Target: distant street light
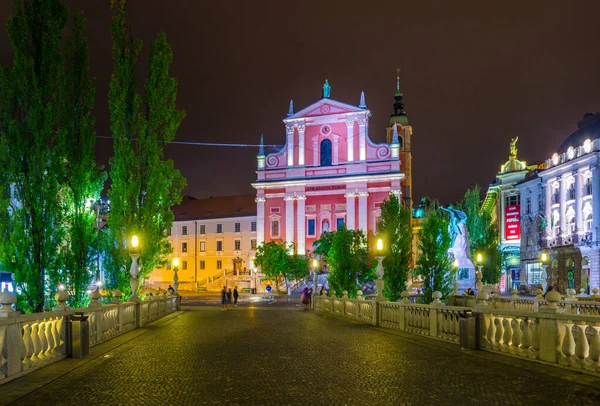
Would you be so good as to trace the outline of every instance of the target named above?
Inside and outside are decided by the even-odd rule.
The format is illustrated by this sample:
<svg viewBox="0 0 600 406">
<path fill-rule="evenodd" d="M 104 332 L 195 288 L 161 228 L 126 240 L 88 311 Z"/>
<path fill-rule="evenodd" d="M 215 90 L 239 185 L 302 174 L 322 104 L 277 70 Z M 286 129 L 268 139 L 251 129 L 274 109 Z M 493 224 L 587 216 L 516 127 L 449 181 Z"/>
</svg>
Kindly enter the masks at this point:
<svg viewBox="0 0 600 406">
<path fill-rule="evenodd" d="M 543 271 L 542 272 L 542 289 L 544 293 L 547 291 L 547 286 L 548 288 L 550 278 L 547 272 L 548 262 L 548 256 L 546 252 L 543 252 L 540 257 L 542 264 Z"/>
<path fill-rule="evenodd" d="M 384 301 L 386 300 L 383 295 L 384 283 L 383 279 L 384 274 L 384 270 L 382 264 L 383 259 L 385 259 L 385 255 L 382 255 L 383 251 L 383 242 L 381 238 L 377 240 L 376 247 L 377 254 L 376 258 L 378 262 L 377 270 L 376 272 L 378 279 L 376 280 L 376 284 L 378 292 L 377 294 L 376 301 Z"/>
<path fill-rule="evenodd" d="M 179 262 L 178 258 L 174 258 L 173 261 L 173 265 L 174 275 L 173 279 L 174 281 L 173 286 L 175 294 L 176 295 L 178 295 L 178 270 Z"/>
<path fill-rule="evenodd" d="M 478 291 L 478 293 L 480 292 L 483 286 L 482 277 L 482 267 L 483 257 L 481 253 L 478 253 L 476 257 L 477 262 L 476 283 L 476 287 Z"/>
</svg>

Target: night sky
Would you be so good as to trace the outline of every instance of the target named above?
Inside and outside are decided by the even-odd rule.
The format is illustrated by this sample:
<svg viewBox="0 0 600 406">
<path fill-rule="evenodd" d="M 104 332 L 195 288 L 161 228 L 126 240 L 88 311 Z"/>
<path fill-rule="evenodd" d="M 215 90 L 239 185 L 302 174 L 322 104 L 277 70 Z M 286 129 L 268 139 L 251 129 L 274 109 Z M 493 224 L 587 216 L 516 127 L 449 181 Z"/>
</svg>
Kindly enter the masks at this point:
<svg viewBox="0 0 600 406">
<path fill-rule="evenodd" d="M 129 0 L 133 34 L 145 42 L 139 65 L 140 80 L 146 74 L 149 45 L 159 31 L 165 31 L 175 54 L 171 73 L 179 79 L 178 105 L 188 113 L 175 138 L 180 141 L 258 143 L 262 132 L 268 145 L 285 143 L 284 117 L 292 97 L 297 111 L 320 99 L 323 80 L 330 79 L 332 99 L 358 105 L 361 90 L 365 91 L 367 104 L 373 115 L 369 129 L 373 141 L 383 141 L 393 101 L 396 66 L 401 67 L 401 82 L 407 114 L 414 130 L 413 143 L 414 197 L 433 196 L 445 203 L 459 200 L 466 189 L 478 183 L 484 187 L 493 180 L 500 165 L 508 159 L 510 138 L 519 136 L 519 158 L 531 162 L 549 158 L 587 112 L 600 112 L 600 2 L 596 0 L 571 2 L 562 0 L 485 2 L 477 1 L 355 1 L 169 0 Z M 250 182 L 255 179 L 256 149 L 168 145 L 166 152 L 189 182 L 184 193 L 199 197 L 252 193 Z M 82 7 L 87 18 L 92 71 L 97 79 L 96 111 L 98 135 L 109 135 L 107 92 L 112 67 L 109 0 L 69 0 L 68 5 Z M 106 166 L 112 153 L 112 140 L 97 139 L 97 159 Z M 12 61 L 12 52 L 6 32 L 0 31 L 0 64 L 7 65 Z M 0 1 L 0 19 L 4 21 L 13 10 L 11 0 Z"/>
</svg>

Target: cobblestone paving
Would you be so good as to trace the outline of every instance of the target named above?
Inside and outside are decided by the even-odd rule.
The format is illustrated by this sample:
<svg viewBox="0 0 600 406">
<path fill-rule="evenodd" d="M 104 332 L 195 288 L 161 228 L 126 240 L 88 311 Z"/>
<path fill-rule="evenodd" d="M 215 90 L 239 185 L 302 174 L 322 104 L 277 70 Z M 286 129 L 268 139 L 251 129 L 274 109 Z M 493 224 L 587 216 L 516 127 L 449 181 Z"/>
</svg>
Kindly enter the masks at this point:
<svg viewBox="0 0 600 406">
<path fill-rule="evenodd" d="M 546 375 L 541 372 L 522 369 L 461 353 L 457 348 L 447 345 L 432 345 L 424 339 L 409 339 L 368 326 L 300 309 L 290 304 L 268 307 L 240 307 L 226 313 L 215 307 L 194 308 L 167 322 L 19 400 L 16 404 L 31 405 L 336 405 L 458 405 L 473 404 L 496 405 L 577 405 L 600 404 L 600 384 L 596 389 Z"/>
</svg>

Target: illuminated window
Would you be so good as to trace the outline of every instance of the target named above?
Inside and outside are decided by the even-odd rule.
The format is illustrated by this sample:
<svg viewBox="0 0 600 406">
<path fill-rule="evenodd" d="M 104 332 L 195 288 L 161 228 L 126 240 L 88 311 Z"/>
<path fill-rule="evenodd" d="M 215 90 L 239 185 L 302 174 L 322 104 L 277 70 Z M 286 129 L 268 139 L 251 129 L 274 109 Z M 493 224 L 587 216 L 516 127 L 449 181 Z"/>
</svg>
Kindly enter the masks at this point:
<svg viewBox="0 0 600 406">
<path fill-rule="evenodd" d="M 221 260 L 217 260 L 216 263 L 216 267 L 218 270 L 222 269 L 222 262 Z"/>
<path fill-rule="evenodd" d="M 529 285 L 534 285 L 542 283 L 542 274 L 543 270 L 540 262 L 536 262 L 534 263 L 527 263 L 526 267 L 527 271 L 527 281 Z"/>
<path fill-rule="evenodd" d="M 308 230 L 307 235 L 310 236 L 315 236 L 315 227 L 316 223 L 315 219 L 308 219 L 308 223 L 307 221 L 308 226 L 307 228 Z"/>
<path fill-rule="evenodd" d="M 204 234 L 206 233 L 206 229 L 205 225 L 200 225 L 200 234 Z"/>
<path fill-rule="evenodd" d="M 205 261 L 203 260 L 201 260 L 199 265 L 200 269 L 201 270 L 205 270 Z"/>
<path fill-rule="evenodd" d="M 342 217 L 338 217 L 336 221 L 336 226 L 338 230 L 344 225 L 344 218 Z"/>
<path fill-rule="evenodd" d="M 185 260 L 183 261 L 182 262 L 182 270 L 187 270 L 187 261 Z"/>
<path fill-rule="evenodd" d="M 241 241 L 239 240 L 235 240 L 234 242 L 235 250 L 238 251 L 241 249 Z"/>
<path fill-rule="evenodd" d="M 256 239 L 252 239 L 250 240 L 251 244 L 251 249 L 254 250 L 257 248 Z"/>
<path fill-rule="evenodd" d="M 256 232 L 257 228 L 256 230 L 256 222 L 254 221 L 252 222 L 251 223 L 251 230 L 249 231 L 253 232 Z"/>
<path fill-rule="evenodd" d="M 199 247 L 200 252 L 205 252 L 206 250 L 206 243 L 205 241 L 201 241 Z"/>
<path fill-rule="evenodd" d="M 216 244 L 216 251 L 221 252 L 219 251 L 223 251 L 223 241 L 217 241 Z"/>
<path fill-rule="evenodd" d="M 187 242 L 182 242 L 181 248 L 181 252 L 183 253 L 187 253 Z"/>
</svg>

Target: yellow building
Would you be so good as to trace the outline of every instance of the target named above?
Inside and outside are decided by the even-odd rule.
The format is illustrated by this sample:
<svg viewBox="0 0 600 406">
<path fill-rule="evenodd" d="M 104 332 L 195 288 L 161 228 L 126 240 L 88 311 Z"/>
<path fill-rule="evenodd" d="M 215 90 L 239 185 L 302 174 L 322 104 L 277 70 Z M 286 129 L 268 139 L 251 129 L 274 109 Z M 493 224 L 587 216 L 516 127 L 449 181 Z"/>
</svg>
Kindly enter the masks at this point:
<svg viewBox="0 0 600 406">
<path fill-rule="evenodd" d="M 180 205 L 173 208 L 175 218 L 169 239 L 174 252 L 168 260 L 179 259 L 178 275 L 179 279 L 179 290 L 194 290 L 198 287 L 216 291 L 225 284 L 227 279 L 233 280 L 240 289 L 253 287 L 252 261 L 256 248 L 256 206 L 254 194 L 203 199 L 196 199 L 186 195 Z M 173 284 L 173 268 L 170 263 L 164 267 L 155 269 L 146 280 L 145 286 L 154 288 L 159 287 L 166 288 L 169 284 Z"/>
</svg>

